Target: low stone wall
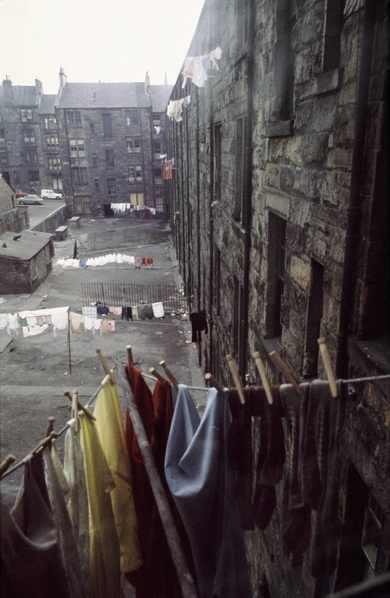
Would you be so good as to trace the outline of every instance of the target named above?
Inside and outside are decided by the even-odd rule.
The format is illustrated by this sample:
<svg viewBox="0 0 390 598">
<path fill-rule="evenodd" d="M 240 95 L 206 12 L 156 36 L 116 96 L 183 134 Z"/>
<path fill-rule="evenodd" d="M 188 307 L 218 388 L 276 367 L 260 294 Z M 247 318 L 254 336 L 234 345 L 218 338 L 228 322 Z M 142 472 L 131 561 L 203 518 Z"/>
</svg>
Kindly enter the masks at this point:
<svg viewBox="0 0 390 598">
<path fill-rule="evenodd" d="M 66 224 L 67 220 L 67 213 L 66 206 L 62 206 L 52 213 L 40 223 L 31 228 L 31 230 L 49 233 L 55 233 L 55 230 L 60 226 Z"/>
<path fill-rule="evenodd" d="M 0 218 L 0 235 L 4 232 L 14 232 L 18 233 L 24 230 L 29 228 L 29 216 L 27 208 L 15 208 L 8 212 L 2 214 Z"/>
</svg>

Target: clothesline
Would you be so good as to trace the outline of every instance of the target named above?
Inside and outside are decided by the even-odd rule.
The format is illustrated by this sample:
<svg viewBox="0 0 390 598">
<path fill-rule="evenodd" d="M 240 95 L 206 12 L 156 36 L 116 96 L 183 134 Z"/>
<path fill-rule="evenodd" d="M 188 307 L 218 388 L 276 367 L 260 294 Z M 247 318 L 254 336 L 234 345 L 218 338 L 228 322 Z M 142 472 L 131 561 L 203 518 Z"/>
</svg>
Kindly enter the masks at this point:
<svg viewBox="0 0 390 598">
<path fill-rule="evenodd" d="M 338 382 L 342 384 L 350 384 L 374 382 L 382 380 L 390 379 L 390 374 L 385 374 L 385 375 L 365 377 L 352 379 L 339 380 Z M 2 475 L 0 481 L 12 473 L 24 464 L 27 458 L 32 453 L 28 453 L 21 461 Z M 91 405 L 91 404 L 97 396 L 104 385 L 105 378 L 95 393 L 89 399 L 85 406 L 87 407 Z M 208 392 L 209 388 L 208 387 L 188 386 L 186 385 L 188 390 Z M 69 422 L 58 432 L 56 432 L 54 438 L 60 437 L 69 427 Z M 154 376 L 142 372 L 142 376 L 147 379 L 156 380 Z M 232 390 L 237 390 L 234 388 L 226 388 L 227 391 Z M 115 370 L 117 366 L 116 365 L 111 369 Z"/>
</svg>

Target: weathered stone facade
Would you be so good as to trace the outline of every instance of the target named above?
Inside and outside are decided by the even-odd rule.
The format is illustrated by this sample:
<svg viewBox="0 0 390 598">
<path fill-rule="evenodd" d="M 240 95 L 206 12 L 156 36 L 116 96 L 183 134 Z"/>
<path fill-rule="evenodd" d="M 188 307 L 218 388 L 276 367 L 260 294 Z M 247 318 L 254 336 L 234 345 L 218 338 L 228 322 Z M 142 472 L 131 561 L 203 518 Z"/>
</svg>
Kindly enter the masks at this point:
<svg viewBox="0 0 390 598">
<path fill-rule="evenodd" d="M 191 94 L 191 104 L 185 109 L 182 122 L 169 124 L 168 157 L 174 157 L 176 169 L 167 194 L 177 254 L 192 310 L 207 310 L 209 331 L 201 359 L 204 371 L 210 371 L 225 384 L 231 383 L 225 357 L 228 353 L 236 355 L 242 377 L 259 382 L 251 353 L 260 350 L 273 383 L 282 381 L 268 354 L 275 350 L 301 378 L 325 377 L 316 339 L 325 337 L 338 378 L 352 378 L 389 373 L 388 230 L 388 128 L 388 1 L 335 3 L 331 0 L 263 0 L 229 1 L 209 0 L 205 3 L 188 55 L 202 56 L 221 46 L 220 71 L 208 70 L 210 76 L 202 89 L 189 81 L 184 89 L 180 76 L 171 95 L 172 101 Z M 346 408 L 346 422 L 340 466 L 340 516 L 343 529 L 336 575 L 321 583 L 309 576 L 306 557 L 297 561 L 282 551 L 280 512 L 276 512 L 265 534 L 253 533 L 249 539 L 256 596 L 322 596 L 389 569 L 390 467 L 389 381 L 353 385 Z M 370 564 L 361 546 L 373 504 L 377 506 L 379 525 L 375 558 Z M 354 520 L 354 496 L 357 492 L 362 498 Z"/>
</svg>

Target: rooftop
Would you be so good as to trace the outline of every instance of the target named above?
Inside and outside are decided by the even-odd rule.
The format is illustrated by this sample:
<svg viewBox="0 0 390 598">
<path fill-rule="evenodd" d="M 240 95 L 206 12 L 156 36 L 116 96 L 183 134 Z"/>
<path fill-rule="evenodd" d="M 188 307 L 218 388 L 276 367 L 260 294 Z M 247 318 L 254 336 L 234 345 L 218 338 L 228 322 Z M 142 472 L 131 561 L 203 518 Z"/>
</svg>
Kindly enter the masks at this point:
<svg viewBox="0 0 390 598">
<path fill-rule="evenodd" d="M 0 237 L 0 258 L 5 258 L 25 260 L 30 260 L 49 243 L 52 236 L 51 234 L 26 230 L 25 230 L 20 233 L 10 232 L 3 233 Z M 13 240 L 15 236 L 20 237 L 16 240 Z M 6 247 L 2 247 L 5 242 Z"/>
</svg>

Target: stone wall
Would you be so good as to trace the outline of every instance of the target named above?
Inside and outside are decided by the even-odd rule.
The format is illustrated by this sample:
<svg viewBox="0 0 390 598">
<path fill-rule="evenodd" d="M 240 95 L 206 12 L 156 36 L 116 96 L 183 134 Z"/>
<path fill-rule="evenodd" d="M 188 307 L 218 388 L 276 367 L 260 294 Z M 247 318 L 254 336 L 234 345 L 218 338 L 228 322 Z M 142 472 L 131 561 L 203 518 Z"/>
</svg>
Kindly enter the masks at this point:
<svg viewBox="0 0 390 598">
<path fill-rule="evenodd" d="M 65 225 L 68 218 L 68 208 L 66 205 L 60 207 L 41 222 L 35 226 L 30 230 L 32 230 L 54 234 L 56 229 L 60 226 Z"/>
<path fill-rule="evenodd" d="M 350 329 L 358 338 L 348 351 L 350 377 L 390 372 L 388 336 L 388 258 L 383 249 L 388 239 L 388 186 L 380 172 L 388 161 L 388 94 L 385 82 L 388 75 L 387 0 L 380 0 L 366 12 L 364 2 L 348 2 L 342 15 L 339 3 L 322 0 L 290 3 L 286 0 L 251 2 L 209 2 L 205 3 L 188 55 L 205 55 L 219 45 L 223 53 L 219 71 L 207 71 L 211 75 L 202 89 L 189 82 L 183 90 L 180 76 L 170 99 L 192 96 L 181 123 L 171 122 L 168 133 L 168 155 L 175 158 L 174 180 L 167 185 L 167 199 L 178 259 L 191 309 L 208 311 L 209 333 L 199 359 L 204 371 L 211 371 L 227 386 L 231 380 L 224 356 L 232 352 L 239 362 L 241 375 L 258 384 L 258 375 L 250 354 L 257 350 L 263 355 L 270 379 L 277 384 L 282 378 L 267 355 L 277 350 L 297 375 L 309 379 L 325 376 L 316 339 L 325 336 L 334 366 L 338 357 L 340 318 L 344 317 L 346 269 L 344 263 L 352 219 L 359 215 L 355 262 L 347 266 L 357 271 L 349 315 Z M 386 537 L 390 516 L 387 449 L 390 439 L 388 420 L 389 384 L 360 384 L 347 396 L 346 421 L 339 475 L 341 536 L 339 564 L 335 575 L 321 581 L 313 579 L 308 570 L 309 554 L 296 559 L 282 549 L 281 498 L 283 482 L 278 486 L 278 508 L 265 534 L 255 531 L 248 535 L 255 596 L 320 596 L 362 580 L 370 569 L 361 547 L 365 514 L 375 499 L 383 524 L 375 571 L 380 574 L 390 563 Z M 361 480 L 361 520 L 354 522 L 353 541 L 350 532 L 354 488 Z M 368 90 L 364 119 L 356 123 L 357 106 L 363 102 L 362 84 L 358 88 L 358 76 Z M 373 51 L 369 68 L 362 72 L 362 57 Z M 374 346 L 362 352 L 355 347 L 368 338 Z M 355 566 L 348 566 L 348 547 L 352 550 Z M 355 168 L 361 155 L 365 156 L 361 168 Z M 247 37 L 242 35 L 246 15 Z M 360 207 L 351 209 L 352 200 Z M 361 145 L 356 141 L 363 131 Z"/>
</svg>

